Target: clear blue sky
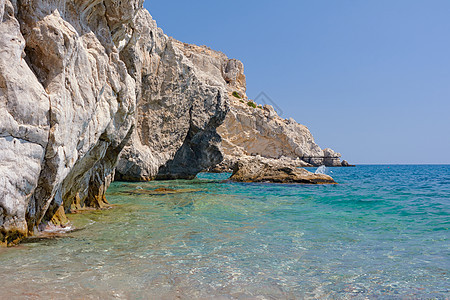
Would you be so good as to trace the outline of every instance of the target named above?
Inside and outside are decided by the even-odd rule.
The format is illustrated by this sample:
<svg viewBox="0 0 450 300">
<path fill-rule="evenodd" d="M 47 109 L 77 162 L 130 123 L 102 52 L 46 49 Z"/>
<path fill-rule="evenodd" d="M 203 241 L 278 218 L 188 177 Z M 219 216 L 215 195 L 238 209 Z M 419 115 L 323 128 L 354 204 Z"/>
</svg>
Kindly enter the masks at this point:
<svg viewBox="0 0 450 300">
<path fill-rule="evenodd" d="M 450 163 L 450 0 L 297 0 L 277 1 L 251 0 L 205 1 L 177 1 L 147 0 L 145 5 L 165 33 L 184 42 L 208 46 L 244 63 L 249 97 L 254 98 L 263 90 L 285 111 L 283 117 L 292 117 L 309 128 L 322 148 L 331 147 L 352 163 Z"/>
</svg>

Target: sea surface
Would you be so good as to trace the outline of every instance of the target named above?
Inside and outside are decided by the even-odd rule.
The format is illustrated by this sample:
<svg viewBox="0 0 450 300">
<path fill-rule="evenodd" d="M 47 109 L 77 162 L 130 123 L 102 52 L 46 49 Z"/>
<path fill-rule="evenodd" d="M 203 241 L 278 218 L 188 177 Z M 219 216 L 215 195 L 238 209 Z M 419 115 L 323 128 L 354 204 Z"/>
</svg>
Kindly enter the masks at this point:
<svg viewBox="0 0 450 300">
<path fill-rule="evenodd" d="M 450 166 L 424 166 L 379 165 L 350 168 L 328 168 L 324 171 L 332 176 L 340 185 L 296 185 L 232 183 L 224 181 L 230 174 L 201 174 L 193 181 L 161 181 L 145 183 L 131 183 L 115 182 L 108 191 L 108 201 L 116 206 L 109 210 L 76 214 L 69 216 L 77 230 L 51 239 L 30 239 L 18 247 L 0 250 L 0 299 L 304 299 L 450 299 L 450 251 L 449 247 L 450 199 Z M 176 189 L 180 193 L 150 192 L 158 188 Z"/>
</svg>

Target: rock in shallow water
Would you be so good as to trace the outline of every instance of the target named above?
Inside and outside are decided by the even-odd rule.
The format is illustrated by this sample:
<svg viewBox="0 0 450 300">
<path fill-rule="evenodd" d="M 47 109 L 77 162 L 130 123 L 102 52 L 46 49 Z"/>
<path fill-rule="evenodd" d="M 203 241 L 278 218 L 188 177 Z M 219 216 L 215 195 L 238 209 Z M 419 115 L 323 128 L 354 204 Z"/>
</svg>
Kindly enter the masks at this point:
<svg viewBox="0 0 450 300">
<path fill-rule="evenodd" d="M 253 158 L 251 159 L 245 159 L 238 161 L 235 165 L 233 173 L 229 180 L 240 182 L 262 182 L 285 183 L 317 184 L 337 184 L 330 176 L 323 174 L 315 174 L 303 169 L 290 165 L 284 165 L 278 161 L 270 160 L 265 160 L 258 158 Z"/>
</svg>

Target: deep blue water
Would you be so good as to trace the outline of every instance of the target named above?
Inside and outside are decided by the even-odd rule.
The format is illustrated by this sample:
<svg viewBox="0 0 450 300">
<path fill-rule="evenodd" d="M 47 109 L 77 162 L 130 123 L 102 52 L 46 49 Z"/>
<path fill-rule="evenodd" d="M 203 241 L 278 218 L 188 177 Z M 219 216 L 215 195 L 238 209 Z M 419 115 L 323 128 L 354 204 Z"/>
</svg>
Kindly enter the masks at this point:
<svg viewBox="0 0 450 300">
<path fill-rule="evenodd" d="M 171 299 L 178 297 L 185 299 L 201 298 L 244 299 L 293 299 L 313 298 L 336 299 L 348 298 L 363 299 L 421 299 L 430 298 L 445 299 L 450 297 L 449 271 L 450 267 L 449 235 L 450 193 L 450 166 L 359 166 L 355 168 L 327 168 L 339 185 L 304 185 L 250 184 L 222 182 L 229 174 L 200 174 L 195 181 L 166 181 L 143 183 L 114 183 L 108 191 L 108 201 L 118 206 L 111 210 L 71 216 L 74 225 L 81 229 L 62 238 L 26 243 L 22 247 L 0 251 L 0 291 L 6 291 L 5 297 L 25 297 L 25 292 L 37 297 L 70 298 L 110 298 Z M 127 193 L 160 188 L 191 189 L 184 193 L 164 195 L 132 194 Z"/>
</svg>

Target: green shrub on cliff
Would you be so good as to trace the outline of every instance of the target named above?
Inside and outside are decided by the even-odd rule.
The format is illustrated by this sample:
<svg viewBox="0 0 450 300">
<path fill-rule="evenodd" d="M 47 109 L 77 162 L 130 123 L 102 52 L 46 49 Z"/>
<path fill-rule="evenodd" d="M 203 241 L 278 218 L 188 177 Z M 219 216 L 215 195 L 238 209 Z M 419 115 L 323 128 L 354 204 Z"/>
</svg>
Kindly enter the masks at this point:
<svg viewBox="0 0 450 300">
<path fill-rule="evenodd" d="M 257 107 L 255 103 L 251 101 L 247 102 L 247 105 L 251 107 L 256 108 Z"/>
<path fill-rule="evenodd" d="M 237 91 L 234 91 L 232 94 L 233 96 L 239 99 L 243 98 L 242 97 Z"/>
</svg>

